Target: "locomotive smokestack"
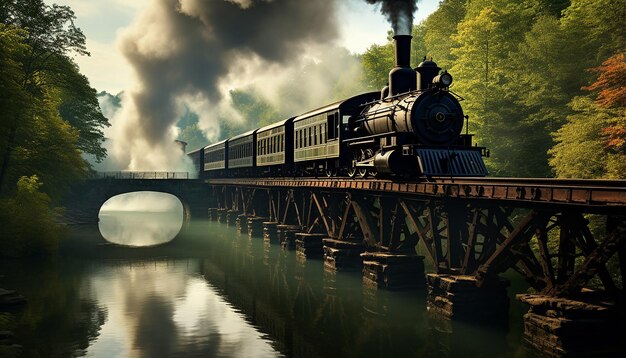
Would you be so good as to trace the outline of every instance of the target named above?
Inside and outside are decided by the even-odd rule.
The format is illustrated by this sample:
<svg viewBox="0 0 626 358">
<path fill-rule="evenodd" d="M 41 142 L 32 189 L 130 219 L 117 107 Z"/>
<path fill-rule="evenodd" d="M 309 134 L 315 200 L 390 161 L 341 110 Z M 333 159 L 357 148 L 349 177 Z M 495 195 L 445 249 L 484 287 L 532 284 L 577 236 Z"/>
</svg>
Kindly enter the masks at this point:
<svg viewBox="0 0 626 358">
<path fill-rule="evenodd" d="M 394 35 L 395 51 L 395 66 L 389 73 L 389 96 L 393 96 L 411 91 L 417 89 L 417 82 L 416 73 L 410 66 L 410 50 L 412 35 Z"/>
<path fill-rule="evenodd" d="M 410 67 L 410 50 L 412 35 L 397 35 L 393 37 L 395 42 L 395 67 Z"/>
</svg>

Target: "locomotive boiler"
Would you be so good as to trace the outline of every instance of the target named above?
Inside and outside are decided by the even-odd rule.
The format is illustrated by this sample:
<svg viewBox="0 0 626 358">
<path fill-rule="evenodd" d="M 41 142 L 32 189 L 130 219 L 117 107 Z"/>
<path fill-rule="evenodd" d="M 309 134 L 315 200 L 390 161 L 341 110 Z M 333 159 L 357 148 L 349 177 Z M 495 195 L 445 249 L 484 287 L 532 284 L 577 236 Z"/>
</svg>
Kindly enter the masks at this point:
<svg viewBox="0 0 626 358">
<path fill-rule="evenodd" d="M 395 43 L 395 67 L 390 71 L 388 85 L 382 89 L 379 100 L 365 106 L 359 116 L 350 123 L 355 136 L 347 141 L 354 152 L 354 166 L 362 177 L 365 172 L 371 174 L 482 176 L 488 174 L 481 156 L 489 154 L 483 147 L 472 147 L 472 135 L 462 132 L 466 117 L 459 102 L 460 97 L 451 92 L 452 76 L 439 68 L 435 62 L 425 59 L 413 70 L 409 65 L 409 60 L 411 35 L 398 35 L 394 37 Z"/>
</svg>

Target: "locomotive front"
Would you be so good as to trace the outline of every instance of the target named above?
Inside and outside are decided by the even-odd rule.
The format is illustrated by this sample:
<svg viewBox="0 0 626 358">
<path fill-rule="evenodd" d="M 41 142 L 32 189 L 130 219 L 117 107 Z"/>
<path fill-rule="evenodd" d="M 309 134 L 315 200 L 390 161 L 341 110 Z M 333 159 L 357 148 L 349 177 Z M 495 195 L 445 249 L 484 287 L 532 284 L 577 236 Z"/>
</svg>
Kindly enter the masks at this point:
<svg viewBox="0 0 626 358">
<path fill-rule="evenodd" d="M 381 92 L 381 99 L 365 106 L 359 117 L 352 121 L 352 130 L 357 140 L 351 148 L 360 154 L 353 165 L 384 174 L 482 176 L 488 174 L 481 156 L 489 154 L 485 148 L 472 146 L 472 136 L 468 133 L 462 134 L 464 124 L 466 117 L 459 102 L 460 98 L 450 91 L 452 76 L 437 66 L 435 62 L 424 59 L 414 70 L 410 66 L 410 35 L 398 35 L 394 37 L 396 66 L 389 72 L 389 83 Z"/>
</svg>

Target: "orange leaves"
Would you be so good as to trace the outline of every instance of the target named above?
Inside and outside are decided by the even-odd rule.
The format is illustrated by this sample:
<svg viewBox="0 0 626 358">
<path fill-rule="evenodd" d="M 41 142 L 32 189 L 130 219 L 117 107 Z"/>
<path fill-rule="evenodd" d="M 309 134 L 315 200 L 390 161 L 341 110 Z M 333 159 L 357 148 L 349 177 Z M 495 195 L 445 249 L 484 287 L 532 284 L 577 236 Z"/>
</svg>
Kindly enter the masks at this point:
<svg viewBox="0 0 626 358">
<path fill-rule="evenodd" d="M 623 123 L 603 128 L 602 128 L 601 132 L 604 140 L 604 144 L 607 149 L 626 153 L 626 126 Z"/>
<path fill-rule="evenodd" d="M 606 107 L 622 107 L 626 106 L 626 55 L 623 53 L 612 56 L 608 59 L 600 66 L 591 70 L 599 74 L 598 79 L 592 85 L 582 88 L 591 91 L 598 91 L 598 95 L 596 102 L 599 106 Z"/>
</svg>

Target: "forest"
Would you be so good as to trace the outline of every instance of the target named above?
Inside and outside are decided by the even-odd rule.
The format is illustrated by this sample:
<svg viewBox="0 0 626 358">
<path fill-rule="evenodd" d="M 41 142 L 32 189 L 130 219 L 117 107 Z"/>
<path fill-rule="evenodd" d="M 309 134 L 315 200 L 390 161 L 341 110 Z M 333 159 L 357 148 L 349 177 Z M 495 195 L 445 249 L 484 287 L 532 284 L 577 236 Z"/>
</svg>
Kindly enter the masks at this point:
<svg viewBox="0 0 626 358">
<path fill-rule="evenodd" d="M 625 179 L 626 169 L 626 0 L 484 0 L 443 0 L 436 11 L 413 28 L 412 60 L 415 67 L 423 58 L 431 58 L 455 77 L 452 90 L 464 98 L 463 105 L 478 143 L 491 149 L 488 164 L 491 175 L 498 176 Z M 16 256 L 53 251 L 61 232 L 56 223 L 60 198 L 73 181 L 84 179 L 91 167 L 84 157 L 89 156 L 98 161 L 105 157 L 103 129 L 110 125 L 100 109 L 98 98 L 120 99 L 104 93 L 97 94 L 73 60 L 75 55 L 89 55 L 84 34 L 74 24 L 75 15 L 69 7 L 45 4 L 42 0 L 0 0 L 0 212 L 0 245 L 3 255 Z M 386 84 L 388 71 L 393 65 L 393 45 L 390 33 L 387 44 L 370 46 L 363 54 L 352 54 L 344 49 L 338 50 L 332 61 L 312 61 L 297 71 L 291 82 L 281 89 L 281 104 L 272 103 L 261 91 L 243 88 L 230 91 L 233 106 L 247 120 L 243 126 L 224 119 L 221 124 L 221 139 L 294 115 L 293 102 L 302 104 L 301 112 L 313 108 L 299 85 L 314 76 L 325 78 L 329 89 L 322 102 L 316 97 L 314 103 L 318 106 L 365 91 L 378 91 Z M 192 150 L 209 142 L 199 129 L 197 114 L 187 111 L 179 121 L 180 139 L 188 141 Z M 344 64 L 343 75 L 331 76 L 337 63 Z"/>
<path fill-rule="evenodd" d="M 59 200 L 74 181 L 84 179 L 90 167 L 81 155 L 88 154 L 101 161 L 107 154 L 102 147 L 104 140 L 102 129 L 108 125 L 108 120 L 102 115 L 96 95 L 87 78 L 81 74 L 72 56 L 89 54 L 85 46 L 85 35 L 74 25 L 75 13 L 67 6 L 47 5 L 41 0 L 1 0 L 0 5 L 0 243 L 1 256 L 45 255 L 54 252 L 63 229 L 57 224 Z"/>
</svg>

